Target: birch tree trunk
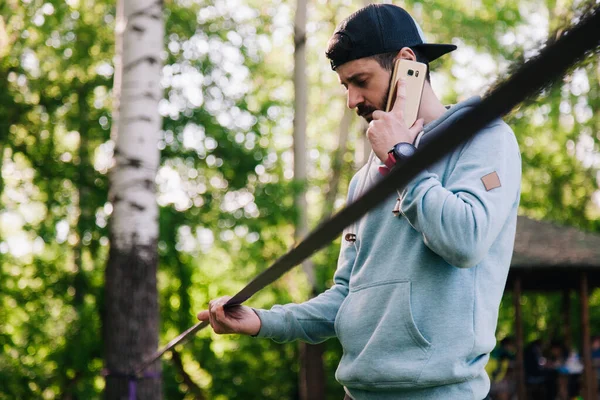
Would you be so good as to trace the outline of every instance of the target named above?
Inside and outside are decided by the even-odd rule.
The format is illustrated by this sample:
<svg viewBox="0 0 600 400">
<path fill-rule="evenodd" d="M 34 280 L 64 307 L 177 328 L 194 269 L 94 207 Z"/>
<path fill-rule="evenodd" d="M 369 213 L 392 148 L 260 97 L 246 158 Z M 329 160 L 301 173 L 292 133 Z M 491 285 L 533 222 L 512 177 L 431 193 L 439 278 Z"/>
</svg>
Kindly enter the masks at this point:
<svg viewBox="0 0 600 400">
<path fill-rule="evenodd" d="M 294 73 L 295 103 L 294 126 L 294 178 L 305 185 L 307 180 L 306 143 L 307 91 L 306 64 L 306 28 L 307 0 L 298 0 L 297 5 L 294 30 L 295 34 Z M 321 344 L 316 346 L 300 343 L 300 358 L 299 391 L 301 400 L 325 400 L 325 388 L 324 369 L 322 359 L 323 348 Z M 298 241 L 308 233 L 308 226 L 307 203 L 304 189 L 295 199 L 298 216 L 296 223 L 296 237 Z M 316 286 L 314 266 L 308 259 L 302 265 L 311 286 L 311 294 L 315 294 Z"/>
<path fill-rule="evenodd" d="M 110 223 L 110 251 L 106 275 L 106 295 L 103 322 L 107 379 L 106 377 L 105 399 L 162 399 L 162 391 L 159 362 L 149 367 L 138 380 L 130 377 L 142 361 L 158 348 L 159 316 L 156 279 L 157 262 L 158 210 L 155 191 L 155 177 L 159 163 L 158 140 L 162 122 L 158 112 L 158 102 L 163 97 L 160 84 L 164 31 L 162 0 L 118 0 L 114 92 L 115 100 L 111 136 L 115 143 L 114 158 L 115 163 L 111 172 L 109 198 L 114 208 Z"/>
</svg>

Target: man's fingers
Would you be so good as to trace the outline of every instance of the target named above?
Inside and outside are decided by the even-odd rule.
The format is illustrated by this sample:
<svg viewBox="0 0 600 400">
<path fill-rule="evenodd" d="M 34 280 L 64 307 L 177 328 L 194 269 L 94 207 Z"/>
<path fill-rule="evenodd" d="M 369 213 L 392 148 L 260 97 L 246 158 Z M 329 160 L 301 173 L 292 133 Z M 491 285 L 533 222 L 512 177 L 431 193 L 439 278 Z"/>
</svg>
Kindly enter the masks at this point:
<svg viewBox="0 0 600 400">
<path fill-rule="evenodd" d="M 209 302 L 209 320 L 211 327 L 212 327 L 214 331 L 216 327 L 216 323 L 214 313 L 214 301 L 210 301 L 212 302 Z"/>
<path fill-rule="evenodd" d="M 197 316 L 198 320 L 202 321 L 206 321 L 209 320 L 209 312 L 208 310 L 204 310 L 197 314 Z"/>
<path fill-rule="evenodd" d="M 400 78 L 397 82 L 396 97 L 395 102 L 392 108 L 391 112 L 395 113 L 399 118 L 404 119 L 404 112 L 406 96 L 406 82 L 404 78 Z"/>
<path fill-rule="evenodd" d="M 215 316 L 217 321 L 221 323 L 222 322 L 224 322 L 227 318 L 224 311 L 224 304 L 227 302 L 223 301 L 225 302 L 219 303 L 217 307 L 215 307 Z"/>
<path fill-rule="evenodd" d="M 375 124 L 375 122 L 377 121 L 373 120 L 369 122 L 369 126 L 366 132 L 366 135 L 369 140 L 371 140 L 371 136 L 373 135 L 373 132 Z"/>
<path fill-rule="evenodd" d="M 386 113 L 380 110 L 374 110 L 372 114 L 372 121 L 377 120 L 383 118 Z"/>
<path fill-rule="evenodd" d="M 215 333 L 219 334 L 232 332 L 232 329 L 228 326 L 227 321 L 227 317 L 224 311 L 224 306 L 231 297 L 229 296 L 225 296 L 209 302 L 209 309 L 207 312 L 210 323 Z M 202 311 L 198 316 L 203 313 Z"/>
<path fill-rule="evenodd" d="M 219 306 L 219 303 L 220 299 L 215 299 L 217 300 L 211 300 L 209 303 L 209 317 L 210 323 L 213 329 L 216 333 L 221 333 L 221 327 L 217 319 L 216 313 Z"/>
<path fill-rule="evenodd" d="M 410 129 L 410 130 L 413 134 L 415 137 L 423 128 L 424 124 L 424 120 L 425 119 L 421 118 L 417 120 Z"/>
<path fill-rule="evenodd" d="M 229 296 L 223 296 L 215 301 L 213 304 L 213 309 L 215 317 L 218 322 L 223 322 L 227 320 L 224 309 L 224 305 L 228 302 L 231 297 Z"/>
</svg>

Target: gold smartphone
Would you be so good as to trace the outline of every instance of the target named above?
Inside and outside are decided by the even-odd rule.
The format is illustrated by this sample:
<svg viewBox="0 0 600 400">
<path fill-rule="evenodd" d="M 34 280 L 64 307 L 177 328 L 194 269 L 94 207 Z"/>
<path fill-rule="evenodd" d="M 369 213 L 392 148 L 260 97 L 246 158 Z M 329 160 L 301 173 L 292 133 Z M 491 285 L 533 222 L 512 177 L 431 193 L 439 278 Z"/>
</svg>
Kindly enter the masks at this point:
<svg viewBox="0 0 600 400">
<path fill-rule="evenodd" d="M 395 62 L 394 69 L 392 75 L 390 89 L 388 96 L 386 108 L 386 113 L 392 109 L 396 96 L 397 80 L 404 77 L 406 84 L 406 100 L 404 106 L 404 118 L 406 124 L 410 129 L 417 119 L 423 89 L 427 71 L 427 65 L 419 62 L 404 59 L 400 59 Z"/>
</svg>

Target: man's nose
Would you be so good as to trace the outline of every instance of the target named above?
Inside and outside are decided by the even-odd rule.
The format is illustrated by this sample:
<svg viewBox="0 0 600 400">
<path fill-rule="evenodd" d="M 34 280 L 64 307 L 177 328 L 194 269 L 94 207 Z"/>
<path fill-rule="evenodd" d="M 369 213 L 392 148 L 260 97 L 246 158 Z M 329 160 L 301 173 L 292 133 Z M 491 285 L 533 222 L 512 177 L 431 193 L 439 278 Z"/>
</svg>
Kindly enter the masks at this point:
<svg viewBox="0 0 600 400">
<path fill-rule="evenodd" d="M 351 87 L 349 87 L 347 93 L 347 104 L 348 108 L 353 109 L 363 102 L 364 102 L 364 98 L 360 92 L 360 91 Z"/>
</svg>

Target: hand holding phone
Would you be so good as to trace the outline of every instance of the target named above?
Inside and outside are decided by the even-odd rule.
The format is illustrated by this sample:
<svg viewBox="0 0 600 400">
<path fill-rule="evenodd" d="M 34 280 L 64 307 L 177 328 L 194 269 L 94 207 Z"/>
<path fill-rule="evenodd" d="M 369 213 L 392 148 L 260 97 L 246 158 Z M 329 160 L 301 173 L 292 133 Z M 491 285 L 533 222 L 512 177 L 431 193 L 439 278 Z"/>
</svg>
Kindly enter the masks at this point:
<svg viewBox="0 0 600 400">
<path fill-rule="evenodd" d="M 412 143 L 423 127 L 423 119 L 417 120 L 420 103 L 426 71 L 426 65 L 408 60 L 398 60 L 396 64 L 391 82 L 386 111 L 374 111 L 367 132 L 367 137 L 375 154 L 383 163 L 387 158 L 389 150 L 398 143 L 405 142 Z"/>
</svg>

